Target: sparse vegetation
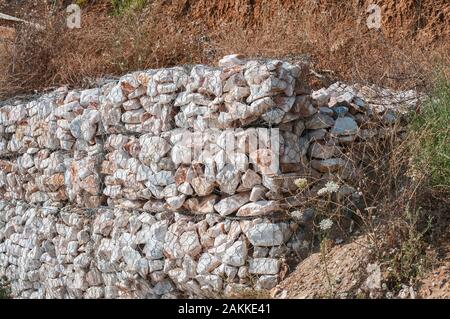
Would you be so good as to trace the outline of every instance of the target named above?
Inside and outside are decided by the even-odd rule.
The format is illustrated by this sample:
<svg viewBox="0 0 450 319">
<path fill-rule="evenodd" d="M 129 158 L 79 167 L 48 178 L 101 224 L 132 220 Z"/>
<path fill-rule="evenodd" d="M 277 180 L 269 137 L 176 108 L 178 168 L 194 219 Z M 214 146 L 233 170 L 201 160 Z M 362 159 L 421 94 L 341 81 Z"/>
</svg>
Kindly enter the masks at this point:
<svg viewBox="0 0 450 319">
<path fill-rule="evenodd" d="M 402 284 L 413 284 L 425 273 L 431 262 L 426 254 L 426 249 L 427 243 L 425 235 L 429 228 L 431 220 L 429 221 L 428 226 L 423 229 L 423 226 L 419 226 L 419 222 L 424 221 L 424 216 L 418 211 L 411 211 L 406 207 L 403 225 L 399 224 L 396 228 L 400 238 L 397 245 L 389 248 L 391 250 L 381 255 L 385 260 L 385 266 L 387 273 L 386 281 L 390 287 L 398 291 Z"/>
<path fill-rule="evenodd" d="M 448 192 L 450 187 L 449 183 L 450 179 L 450 131 L 449 127 L 450 119 L 450 81 L 439 80 L 433 92 L 426 102 L 420 113 L 413 118 L 411 129 L 416 142 L 414 145 L 415 151 L 413 156 L 415 171 L 419 170 L 428 177 L 431 185 L 432 186 Z"/>
<path fill-rule="evenodd" d="M 326 296 L 334 295 L 333 281 L 328 272 L 329 261 L 327 256 L 331 247 L 336 242 L 351 238 L 355 233 L 350 225 L 355 220 L 357 228 L 356 236 L 362 235 L 366 235 L 371 249 L 371 255 L 366 262 L 372 262 L 380 266 L 382 271 L 382 280 L 390 294 L 395 295 L 406 286 L 414 286 L 431 268 L 436 261 L 431 251 L 440 245 L 440 241 L 435 238 L 445 238 L 445 233 L 448 229 L 448 209 L 445 208 L 448 201 L 449 159 L 448 125 L 449 121 L 449 83 L 440 80 L 432 94 L 424 102 L 414 116 L 408 115 L 398 121 L 393 125 L 382 125 L 378 118 L 367 126 L 384 131 L 384 137 L 354 144 L 344 151 L 355 176 L 354 182 L 350 186 L 359 191 L 360 199 L 356 201 L 350 198 L 343 200 L 338 195 L 338 185 L 348 185 L 348 181 L 340 180 L 336 175 L 333 181 L 313 189 L 312 193 L 305 190 L 312 185 L 299 187 L 300 202 L 306 207 L 314 207 L 316 211 L 315 225 L 318 250 L 320 254 L 321 267 L 325 269 L 323 285 L 329 287 Z M 362 292 L 353 292 L 356 296 Z M 328 224 L 334 225 L 329 229 Z"/>
<path fill-rule="evenodd" d="M 9 299 L 11 293 L 9 285 L 6 279 L 7 278 L 0 278 L 0 299 Z"/>
<path fill-rule="evenodd" d="M 365 8 L 360 4 L 356 8 L 351 2 L 299 0 L 282 4 L 268 3 L 264 5 L 226 7 L 219 2 L 216 9 L 210 2 L 201 1 L 184 5 L 162 1 L 126 0 L 83 0 L 82 28 L 71 30 L 65 27 L 65 10 L 47 9 L 53 13 L 45 18 L 45 31 L 39 32 L 21 26 L 16 38 L 0 59 L 0 97 L 66 84 L 77 86 L 86 85 L 86 79 L 112 75 L 118 75 L 134 70 L 194 63 L 214 63 L 225 54 L 241 53 L 251 57 L 273 57 L 310 61 L 316 71 L 327 70 L 321 80 L 314 79 L 313 84 L 322 86 L 336 79 L 354 82 L 361 82 L 406 88 L 424 88 L 430 85 L 433 61 L 439 59 L 448 64 L 448 42 L 441 38 L 441 31 L 436 32 L 433 56 L 426 52 L 429 46 L 425 36 L 419 39 L 425 44 L 412 43 L 411 38 L 432 27 L 428 25 L 422 30 L 408 31 L 408 24 L 404 26 L 407 37 L 399 36 L 395 18 L 387 27 L 384 34 L 367 30 L 365 23 Z M 435 8 L 439 5 L 433 2 L 431 8 Z"/>
<path fill-rule="evenodd" d="M 143 9 L 147 1 L 148 0 L 111 0 L 112 6 L 113 4 L 114 12 L 117 14 L 119 14 L 130 11 L 130 10 L 133 11 L 137 10 L 138 11 Z"/>
</svg>

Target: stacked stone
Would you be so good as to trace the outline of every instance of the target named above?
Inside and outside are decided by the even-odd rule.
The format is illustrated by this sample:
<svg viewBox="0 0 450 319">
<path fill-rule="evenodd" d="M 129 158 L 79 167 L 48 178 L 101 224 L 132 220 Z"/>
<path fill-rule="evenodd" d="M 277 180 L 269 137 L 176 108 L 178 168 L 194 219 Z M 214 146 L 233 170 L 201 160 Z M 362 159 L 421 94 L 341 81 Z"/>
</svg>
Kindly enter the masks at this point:
<svg viewBox="0 0 450 319">
<path fill-rule="evenodd" d="M 297 95 L 310 93 L 304 81 L 305 70 L 298 66 L 277 60 L 244 62 L 239 60 L 227 67 L 215 68 L 198 65 L 192 68 L 188 84 L 185 91 L 179 94 L 174 105 L 180 107 L 180 112 L 175 116 L 177 126 L 183 128 L 194 128 L 197 132 L 209 128 L 216 128 L 223 129 L 247 126 L 261 121 L 273 125 L 290 122 L 299 118 L 294 107 Z"/>
<path fill-rule="evenodd" d="M 0 194 L 1 198 L 10 199 L 22 199 L 24 196 L 24 190 L 20 185 L 17 180 L 17 172 L 16 174 L 17 169 L 12 161 L 4 160 L 0 160 Z"/>
<path fill-rule="evenodd" d="M 304 244 L 302 234 L 295 222 L 275 222 L 265 219 L 256 219 L 249 221 L 225 220 L 214 214 L 207 214 L 204 219 L 197 221 L 192 217 L 164 213 L 152 214 L 120 209 L 100 209 L 92 218 L 81 209 L 31 207 L 23 202 L 0 201 L 0 273 L 8 276 L 14 297 L 29 298 L 172 298 L 182 295 L 193 297 L 215 297 L 239 293 L 256 283 L 257 288 L 269 289 L 275 286 L 285 265 L 282 260 L 289 252 L 300 249 Z"/>
<path fill-rule="evenodd" d="M 60 173 L 64 173 L 64 168 L 61 164 L 64 156 L 59 153 L 59 140 L 55 137 L 56 129 L 56 122 L 53 111 L 62 100 L 67 92 L 67 88 L 61 88 L 49 94 L 43 95 L 38 99 L 25 104 L 16 103 L 4 106 L 0 110 L 0 154 L 2 166 L 0 173 L 0 189 L 4 188 L 2 198 L 24 199 L 31 202 L 59 202 L 65 199 L 64 180 Z"/>
<path fill-rule="evenodd" d="M 54 113 L 57 120 L 58 129 L 57 136 L 60 142 L 61 149 L 68 151 L 71 156 L 64 160 L 65 169 L 64 176 L 66 190 L 69 201 L 82 207 L 96 207 L 102 203 L 103 199 L 101 193 L 101 178 L 99 172 L 99 168 L 104 157 L 103 146 L 101 118 L 100 113 L 98 110 L 100 101 L 100 89 L 91 89 L 80 91 L 72 91 L 67 94 L 64 100 L 64 104 L 57 108 Z"/>
<path fill-rule="evenodd" d="M 106 156 L 106 160 L 102 163 L 102 172 L 105 176 L 105 187 L 103 192 L 108 198 L 108 204 L 115 207 L 141 209 L 143 208 L 145 203 L 153 199 L 155 204 L 157 200 L 178 196 L 173 176 L 174 165 L 166 155 L 169 150 L 169 145 L 165 139 L 147 133 L 138 138 L 120 134 L 110 135 L 106 141 L 105 148 L 108 152 Z M 161 203 L 160 211 L 169 210 L 162 204 L 166 203 Z M 153 211 L 158 211 L 156 203 Z"/>
<path fill-rule="evenodd" d="M 190 295 L 212 298 L 222 296 L 242 293 L 248 287 L 255 287 L 259 289 L 272 289 L 279 280 L 279 274 L 283 266 L 282 257 L 302 246 L 298 236 L 291 236 L 298 231 L 298 225 L 294 223 L 284 222 L 275 223 L 266 219 L 255 219 L 251 221 L 224 220 L 211 213 L 203 220 L 194 224 L 190 219 L 182 218 L 168 228 L 163 246 L 163 250 L 166 257 L 164 270 L 179 290 L 189 292 Z"/>
<path fill-rule="evenodd" d="M 252 209 L 252 215 L 257 216 L 269 214 L 281 209 L 274 200 L 282 198 L 283 193 L 293 192 L 296 188 L 293 181 L 299 177 L 298 173 L 286 174 L 281 177 L 267 175 L 279 172 L 276 167 L 272 170 L 261 162 L 265 153 L 271 151 L 263 144 L 271 141 L 262 139 L 263 145 L 253 150 L 249 147 L 253 137 L 257 139 L 258 129 L 251 128 L 246 130 L 219 130 L 209 129 L 200 133 L 182 129 L 169 131 L 157 137 L 147 134 L 137 137 L 120 134 L 109 135 L 105 144 L 106 159 L 102 164 L 101 173 L 105 175 L 103 194 L 108 197 L 108 204 L 115 207 L 140 209 L 156 212 L 187 210 L 193 213 L 202 214 L 217 212 L 223 216 L 235 213 L 239 216 L 249 216 L 248 207 Z M 306 154 L 307 148 L 289 146 L 280 135 L 280 143 L 283 151 L 294 155 L 293 159 L 286 156 L 282 158 L 282 163 L 300 166 L 298 160 Z M 238 213 L 238 208 L 252 202 L 257 203 L 244 208 Z M 283 131 L 284 137 L 294 133 Z M 269 133 L 269 131 L 261 129 L 262 133 Z M 296 140 L 291 138 L 292 144 Z M 297 173 L 298 168 L 293 167 Z"/>
<path fill-rule="evenodd" d="M 116 133 L 125 132 L 129 133 L 150 134 L 156 136 L 174 127 L 174 117 L 177 112 L 174 102 L 180 92 L 185 90 L 188 80 L 188 75 L 184 69 L 179 67 L 165 69 L 151 70 L 144 72 L 138 72 L 122 77 L 117 83 L 113 82 L 103 86 L 100 101 L 100 111 L 102 115 L 102 123 L 107 133 Z"/>
<path fill-rule="evenodd" d="M 64 175 L 66 170 L 64 161 L 69 158 L 68 154 L 60 151 L 51 151 L 44 149 L 39 151 L 33 156 L 25 154 L 17 159 L 17 165 L 18 171 L 22 179 L 22 185 L 25 190 L 25 200 L 33 205 L 39 203 L 47 206 L 57 206 L 66 201 L 67 197 L 66 189 L 64 181 Z"/>
<path fill-rule="evenodd" d="M 304 124 L 301 118 L 312 105 L 305 105 L 307 100 L 304 96 L 308 91 L 303 78 L 305 69 L 280 61 L 256 61 L 246 62 L 239 61 L 228 67 L 215 68 L 198 65 L 193 67 L 188 78 L 181 68 L 148 71 L 123 78 L 121 84 L 113 87 L 106 97 L 109 114 L 114 100 L 115 108 L 124 107 L 123 84 L 138 90 L 142 84 L 148 94 L 140 98 L 145 110 L 138 111 L 150 114 L 155 107 L 160 111 L 161 105 L 171 109 L 163 114 L 179 111 L 175 117 L 176 129 L 166 131 L 156 136 L 158 132 L 152 131 L 139 137 L 120 135 L 108 137 L 107 158 L 102 167 L 102 173 L 106 175 L 104 192 L 110 204 L 117 207 L 140 208 L 150 211 L 180 210 L 184 209 L 201 214 L 217 212 L 223 215 L 235 213 L 239 207 L 251 202 L 259 202 L 251 208 L 265 207 L 259 212 L 255 210 L 254 215 L 264 215 L 280 209 L 275 202 L 266 199 L 281 199 L 282 191 L 293 190 L 293 177 L 318 174 L 306 166 L 306 156 L 309 140 L 298 138 L 304 130 Z M 250 128 L 238 131 L 229 129 L 258 123 L 262 121 L 280 128 L 281 132 L 276 142 L 279 154 L 272 154 L 269 132 L 265 132 L 266 138 L 260 141 L 264 128 Z M 291 183 L 287 188 L 267 176 L 281 173 L 291 173 L 286 179 Z M 263 162 L 268 158 L 275 161 L 271 167 L 266 167 Z M 250 147 L 253 141 L 263 144 Z M 281 172 L 277 167 L 281 161 Z M 230 136 L 233 140 L 229 148 Z M 122 92 L 117 95 L 110 92 Z"/>
<path fill-rule="evenodd" d="M 0 155 L 14 157 L 24 153 L 33 154 L 43 148 L 51 150 L 59 149 L 58 140 L 55 136 L 56 128 L 56 121 L 54 120 L 53 111 L 68 89 L 63 88 L 54 92 L 42 96 L 38 99 L 25 104 L 6 105 L 0 108 L 0 134 L 2 137 L 2 143 L 0 143 Z"/>
<path fill-rule="evenodd" d="M 310 143 L 308 154 L 311 167 L 320 172 L 322 176 L 339 173 L 344 177 L 351 176 L 351 172 L 355 170 L 345 159 L 345 146 L 357 142 L 362 142 L 370 138 L 377 136 L 381 137 L 385 127 L 398 123 L 402 115 L 413 109 L 420 99 L 415 91 L 395 92 L 379 88 L 357 85 L 351 86 L 336 82 L 329 87 L 312 92 L 311 99 L 317 113 L 308 119 L 305 124 L 305 134 Z"/>
</svg>

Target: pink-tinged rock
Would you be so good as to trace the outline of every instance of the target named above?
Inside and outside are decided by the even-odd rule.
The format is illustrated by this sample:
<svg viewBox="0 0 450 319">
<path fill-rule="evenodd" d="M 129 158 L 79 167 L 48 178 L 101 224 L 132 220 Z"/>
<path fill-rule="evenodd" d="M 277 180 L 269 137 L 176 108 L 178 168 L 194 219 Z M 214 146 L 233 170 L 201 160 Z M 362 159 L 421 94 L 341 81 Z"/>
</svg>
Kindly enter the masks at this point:
<svg viewBox="0 0 450 319">
<path fill-rule="evenodd" d="M 123 114 L 122 115 L 122 122 L 132 124 L 139 124 L 144 122 L 152 116 L 144 111 L 146 110 L 141 109 L 138 109 L 134 110 L 128 111 Z"/>
<path fill-rule="evenodd" d="M 209 273 L 219 266 L 221 262 L 218 258 L 213 255 L 209 253 L 206 253 L 202 254 L 197 263 L 197 273 L 200 274 L 205 274 Z"/>
<path fill-rule="evenodd" d="M 186 200 L 183 206 L 188 210 L 195 214 L 205 214 L 214 213 L 215 211 L 214 206 L 218 200 L 218 196 L 216 195 L 211 195 L 201 198 L 190 198 Z"/>
<path fill-rule="evenodd" d="M 91 89 L 87 90 L 81 91 L 80 100 L 80 104 L 85 107 L 90 105 L 91 104 L 98 104 L 99 102 L 99 98 L 100 90 L 98 89 Z"/>
<path fill-rule="evenodd" d="M 303 95 L 301 96 L 297 96 L 293 107 L 292 110 L 294 113 L 298 113 L 303 118 L 307 118 L 317 113 L 317 109 L 312 105 L 310 96 L 308 95 Z"/>
<path fill-rule="evenodd" d="M 265 194 L 268 190 L 267 188 L 262 185 L 257 185 L 251 190 L 250 197 L 250 201 L 255 202 L 266 199 L 265 198 Z"/>
<path fill-rule="evenodd" d="M 205 177 L 196 177 L 192 179 L 191 184 L 193 188 L 195 193 L 199 196 L 204 196 L 208 195 L 212 193 L 216 185 L 215 181 Z"/>
<path fill-rule="evenodd" d="M 202 249 L 202 247 L 199 241 L 198 235 L 196 231 L 192 230 L 193 231 L 188 231 L 182 234 L 180 237 L 179 241 L 184 254 L 194 257 L 201 253 Z"/>
<path fill-rule="evenodd" d="M 270 213 L 275 212 L 280 210 L 280 206 L 278 202 L 274 201 L 259 201 L 255 202 L 249 203 L 241 207 L 238 211 L 236 215 L 239 216 L 245 217 L 256 216 L 261 216 L 266 215 Z"/>
<path fill-rule="evenodd" d="M 259 185 L 261 184 L 262 180 L 260 175 L 251 169 L 248 169 L 242 176 L 241 181 L 240 190 L 249 190 L 253 188 L 254 186 Z"/>
<path fill-rule="evenodd" d="M 268 149 L 258 149 L 250 154 L 250 162 L 256 165 L 259 170 L 260 170 L 262 174 L 267 175 L 273 175 L 278 173 L 279 169 L 279 155 L 277 156 L 272 150 Z"/>
<path fill-rule="evenodd" d="M 164 212 L 168 210 L 167 204 L 165 201 L 161 200 L 148 200 L 143 207 L 144 212 L 145 211 L 154 212 Z"/>
</svg>

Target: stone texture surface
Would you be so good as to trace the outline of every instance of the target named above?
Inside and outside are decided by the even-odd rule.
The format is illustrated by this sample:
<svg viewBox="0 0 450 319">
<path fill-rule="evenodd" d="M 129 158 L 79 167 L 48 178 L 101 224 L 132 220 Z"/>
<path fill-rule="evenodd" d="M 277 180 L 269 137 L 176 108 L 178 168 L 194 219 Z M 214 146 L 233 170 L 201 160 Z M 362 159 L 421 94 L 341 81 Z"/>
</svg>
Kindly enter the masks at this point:
<svg viewBox="0 0 450 319">
<path fill-rule="evenodd" d="M 258 258 L 251 259 L 248 252 L 252 241 L 269 247 L 280 244 L 289 238 L 280 233 L 271 235 L 281 236 L 271 244 L 266 228 L 273 224 L 267 219 L 254 220 L 248 238 L 238 221 L 233 222 L 209 213 L 202 220 L 178 214 L 149 213 L 117 208 L 102 208 L 94 215 L 87 214 L 83 208 L 36 208 L 24 202 L 0 200 L 0 221 L 2 225 L 0 235 L 0 272 L 10 279 L 13 297 L 50 298 L 163 298 L 178 296 L 219 297 L 228 286 L 250 281 L 248 276 L 276 275 L 281 263 L 280 259 Z M 275 278 L 262 276 L 258 283 L 267 290 Z M 289 223 L 277 226 L 272 231 L 289 232 Z M 238 277 L 238 271 L 243 267 L 248 267 L 249 272 Z"/>
</svg>

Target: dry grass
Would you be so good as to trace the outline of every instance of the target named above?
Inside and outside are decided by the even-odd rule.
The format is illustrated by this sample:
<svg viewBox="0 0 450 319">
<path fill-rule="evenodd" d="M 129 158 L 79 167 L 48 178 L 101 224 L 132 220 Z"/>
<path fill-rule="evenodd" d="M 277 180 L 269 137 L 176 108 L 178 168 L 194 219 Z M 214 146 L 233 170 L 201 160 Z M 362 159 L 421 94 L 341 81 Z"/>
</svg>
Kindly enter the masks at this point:
<svg viewBox="0 0 450 319">
<path fill-rule="evenodd" d="M 17 36 L 14 43 L 10 43 L 8 52 L 0 60 L 0 96 L 9 96 L 14 94 L 28 92 L 54 86 L 68 84 L 74 86 L 81 86 L 91 79 L 113 75 L 119 75 L 133 70 L 174 65 L 195 62 L 194 56 L 198 54 L 198 44 L 191 38 L 176 32 L 175 25 L 169 22 L 161 26 L 156 18 L 148 20 L 136 14 L 127 14 L 112 17 L 98 14 L 95 10 L 86 12 L 83 16 L 83 29 L 67 30 L 62 14 L 57 15 L 48 20 L 44 32 L 23 25 L 18 29 Z M 166 36 L 171 33 L 171 37 Z"/>
<path fill-rule="evenodd" d="M 376 129 L 380 134 L 369 140 L 353 143 L 344 148 L 341 155 L 346 159 L 352 175 L 341 174 L 331 174 L 328 179 L 340 185 L 348 185 L 359 191 L 359 198 L 339 196 L 335 193 L 319 196 L 317 190 L 324 186 L 325 181 L 315 182 L 301 189 L 297 195 L 297 202 L 301 204 L 291 210 L 314 208 L 316 212 L 315 223 L 315 233 L 325 269 L 327 261 L 326 256 L 331 244 L 337 239 L 351 239 L 355 229 L 367 237 L 373 254 L 370 261 L 379 264 L 383 272 L 383 280 L 389 291 L 396 293 L 405 285 L 415 285 L 437 260 L 434 255 L 449 238 L 448 233 L 450 222 L 448 211 L 448 168 L 450 164 L 448 148 L 448 99 L 449 93 L 447 81 L 439 84 L 423 106 L 420 115 L 409 115 L 399 119 L 395 124 L 384 124 L 382 119 L 374 115 L 365 122 L 362 129 Z M 325 219 L 332 219 L 333 227 L 325 231 L 320 229 L 319 222 Z M 323 284 L 328 285 L 329 278 L 325 276 Z M 356 227 L 350 227 L 352 221 L 356 223 Z"/>
<path fill-rule="evenodd" d="M 41 32 L 21 26 L 8 52 L 3 52 L 0 58 L 0 97 L 67 84 L 74 86 L 86 85 L 86 79 L 112 75 L 119 75 L 133 70 L 194 63 L 215 63 L 222 55 L 239 52 L 251 57 L 260 56 L 310 60 L 316 70 L 332 70 L 328 80 L 338 79 L 353 82 L 373 83 L 400 88 L 425 88 L 430 86 L 431 73 L 437 64 L 449 66 L 449 47 L 445 37 L 435 41 L 433 53 L 429 51 L 431 44 L 426 43 L 412 44 L 412 36 L 389 39 L 386 34 L 367 29 L 365 25 L 364 6 L 340 1 L 296 1 L 293 5 L 269 3 L 267 7 L 248 7 L 254 13 L 246 19 L 245 7 L 224 7 L 208 5 L 202 15 L 197 6 L 195 12 L 188 13 L 189 7 L 175 4 L 171 6 L 162 1 L 153 1 L 146 5 L 142 5 L 144 9 L 124 10 L 118 15 L 109 0 L 96 1 L 84 1 L 81 30 L 71 30 L 65 27 L 64 10 L 54 12 L 46 21 L 46 30 Z"/>
</svg>

